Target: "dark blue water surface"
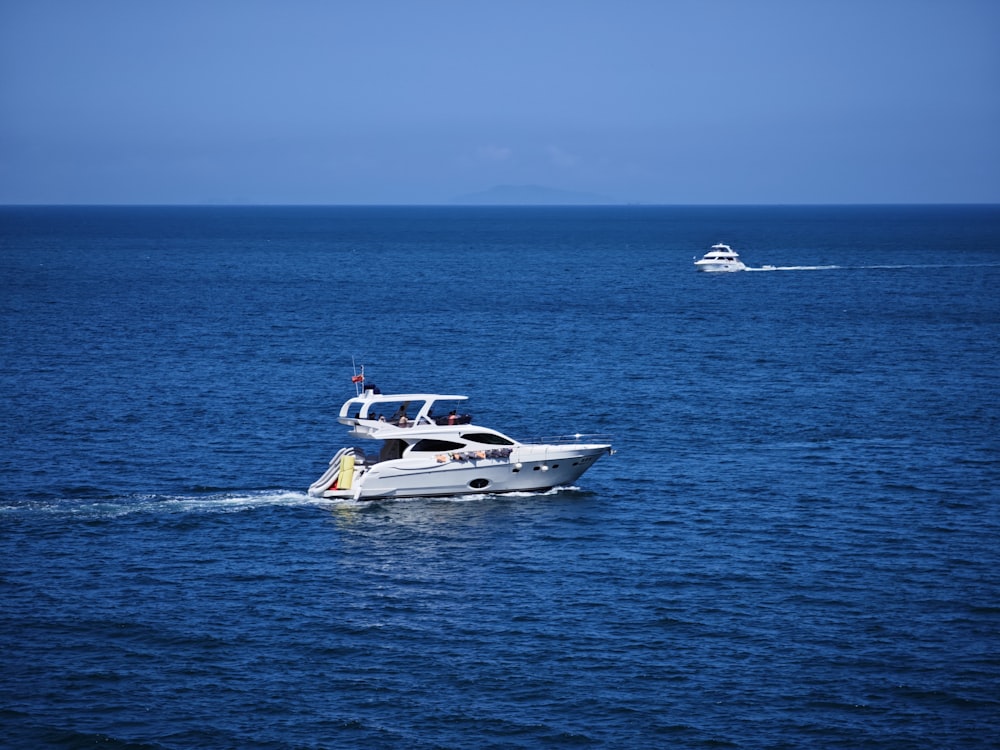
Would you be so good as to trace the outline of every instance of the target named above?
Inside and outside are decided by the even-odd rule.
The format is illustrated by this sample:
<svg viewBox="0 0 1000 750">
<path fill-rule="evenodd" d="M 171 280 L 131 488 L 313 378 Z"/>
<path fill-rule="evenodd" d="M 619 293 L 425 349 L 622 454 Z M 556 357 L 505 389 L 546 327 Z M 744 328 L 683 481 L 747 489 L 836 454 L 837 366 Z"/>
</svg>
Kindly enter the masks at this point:
<svg viewBox="0 0 1000 750">
<path fill-rule="evenodd" d="M 673 208 L 637 206 L 592 208 L 0 208 L 0 746 L 16 748 L 533 748 L 538 747 L 941 748 L 997 746 L 1000 716 L 1000 207 Z M 384 391 L 467 393 L 476 420 L 520 438 L 571 432 L 611 432 L 617 449 L 570 487 L 542 494 L 362 503 L 317 501 L 304 492 L 348 438 L 334 417 L 352 388 L 352 356 Z M 731 243 L 749 264 L 790 270 L 697 275 L 691 261 L 718 241 Z"/>
</svg>

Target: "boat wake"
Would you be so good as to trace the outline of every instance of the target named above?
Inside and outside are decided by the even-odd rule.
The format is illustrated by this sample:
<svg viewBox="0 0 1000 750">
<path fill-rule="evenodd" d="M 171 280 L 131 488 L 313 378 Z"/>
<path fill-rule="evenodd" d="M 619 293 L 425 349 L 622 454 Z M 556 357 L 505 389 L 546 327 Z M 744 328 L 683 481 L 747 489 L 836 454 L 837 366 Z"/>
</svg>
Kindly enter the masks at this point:
<svg viewBox="0 0 1000 750">
<path fill-rule="evenodd" d="M 447 496 L 387 498 L 383 500 L 361 500 L 338 498 L 317 498 L 300 491 L 271 490 L 255 491 L 231 491 L 214 493 L 185 495 L 137 495 L 95 500 L 59 497 L 0 503 L 0 518 L 22 513 L 39 514 L 57 514 L 65 518 L 76 518 L 83 521 L 157 515 L 161 516 L 206 515 L 249 512 L 271 508 L 365 508 L 382 502 L 403 503 L 415 502 L 462 503 L 536 497 L 547 497 L 581 490 L 575 485 L 566 485 L 539 492 L 472 493 Z"/>
<path fill-rule="evenodd" d="M 959 268 L 964 267 L 971 268 L 994 267 L 1000 267 L 1000 264 L 970 264 L 966 265 L 946 264 L 878 264 L 874 265 L 853 265 L 849 266 L 833 265 L 798 266 L 782 266 L 764 265 L 760 267 L 746 267 L 743 271 L 756 272 L 783 271 L 809 271 L 832 270 L 891 270 Z"/>
<path fill-rule="evenodd" d="M 65 517 L 76 517 L 81 519 L 110 518 L 153 514 L 166 515 L 235 513 L 270 507 L 325 506 L 329 502 L 320 502 L 303 492 L 276 490 L 232 491 L 185 495 L 167 495 L 149 494 L 82 500 L 78 498 L 56 497 L 3 504 L 0 508 L 0 515 L 28 512 L 41 513 L 56 513 Z"/>
<path fill-rule="evenodd" d="M 745 271 L 756 272 L 781 271 L 803 271 L 826 270 L 840 269 L 845 267 L 837 265 L 811 266 L 772 266 L 766 265 L 761 267 L 748 267 L 744 269 Z"/>
</svg>

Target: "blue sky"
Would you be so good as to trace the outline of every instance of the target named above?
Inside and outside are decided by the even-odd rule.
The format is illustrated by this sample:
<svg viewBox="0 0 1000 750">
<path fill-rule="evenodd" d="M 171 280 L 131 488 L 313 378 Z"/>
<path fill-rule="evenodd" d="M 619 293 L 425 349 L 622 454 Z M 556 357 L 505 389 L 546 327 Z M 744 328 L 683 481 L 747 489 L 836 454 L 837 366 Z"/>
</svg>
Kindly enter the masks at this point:
<svg viewBox="0 0 1000 750">
<path fill-rule="evenodd" d="M 504 184 L 530 184 L 599 194 L 623 202 L 686 204 L 1000 202 L 1000 3 L 993 0 L 409 0 L 197 0 L 0 0 L 0 203 L 447 203 L 457 196 Z"/>
</svg>

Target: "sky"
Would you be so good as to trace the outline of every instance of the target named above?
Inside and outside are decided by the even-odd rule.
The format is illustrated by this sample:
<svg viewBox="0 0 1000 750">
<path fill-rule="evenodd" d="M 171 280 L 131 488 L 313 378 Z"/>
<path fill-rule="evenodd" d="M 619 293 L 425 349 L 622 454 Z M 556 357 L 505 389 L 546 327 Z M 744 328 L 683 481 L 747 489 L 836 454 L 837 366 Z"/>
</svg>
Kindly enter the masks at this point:
<svg viewBox="0 0 1000 750">
<path fill-rule="evenodd" d="M 441 204 L 500 185 L 534 185 L 601 195 L 611 202 L 681 204 L 1000 203 L 1000 2 L 989 0 L 237 0 L 0 0 L 0 204 Z"/>
</svg>

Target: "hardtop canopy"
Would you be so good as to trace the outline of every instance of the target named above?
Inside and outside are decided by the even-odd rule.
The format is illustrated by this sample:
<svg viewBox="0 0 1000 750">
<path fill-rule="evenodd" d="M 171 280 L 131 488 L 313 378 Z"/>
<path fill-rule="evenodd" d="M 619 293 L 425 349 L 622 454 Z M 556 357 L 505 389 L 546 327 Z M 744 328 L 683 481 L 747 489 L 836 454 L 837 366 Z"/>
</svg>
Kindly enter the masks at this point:
<svg viewBox="0 0 1000 750">
<path fill-rule="evenodd" d="M 376 419 L 383 417 L 388 420 L 404 412 L 408 419 L 414 421 L 421 417 L 431 418 L 444 416 L 452 408 L 451 404 L 468 400 L 468 396 L 458 395 L 420 393 L 406 394 L 374 394 L 370 391 L 365 391 L 363 395 L 348 400 L 341 408 L 339 415 L 341 420 Z"/>
</svg>

